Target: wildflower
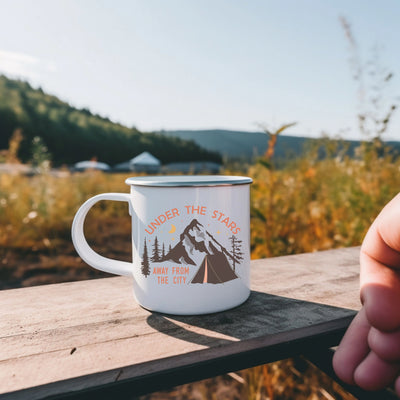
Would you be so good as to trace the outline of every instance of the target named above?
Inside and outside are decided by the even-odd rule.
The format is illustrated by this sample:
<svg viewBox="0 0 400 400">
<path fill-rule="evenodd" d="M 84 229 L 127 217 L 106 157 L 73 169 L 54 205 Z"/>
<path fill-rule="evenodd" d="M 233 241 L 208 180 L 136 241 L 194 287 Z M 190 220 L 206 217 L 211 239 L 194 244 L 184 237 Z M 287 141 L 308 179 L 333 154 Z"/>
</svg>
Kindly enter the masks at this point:
<svg viewBox="0 0 400 400">
<path fill-rule="evenodd" d="M 317 219 L 321 218 L 322 214 L 322 210 L 318 203 L 314 201 L 309 204 L 309 209 L 311 218 Z"/>
<path fill-rule="evenodd" d="M 315 177 L 316 173 L 316 172 L 315 168 L 311 167 L 305 172 L 305 177 L 307 178 L 311 178 Z"/>
<path fill-rule="evenodd" d="M 28 213 L 27 218 L 30 219 L 35 219 L 38 215 L 39 214 L 35 211 L 32 211 Z"/>
<path fill-rule="evenodd" d="M 291 176 L 290 176 L 284 180 L 284 185 L 288 187 L 290 187 L 294 186 L 295 182 L 295 179 Z"/>
<path fill-rule="evenodd" d="M 39 214 L 35 211 L 30 211 L 27 215 L 22 221 L 25 225 L 26 224 L 30 222 L 30 220 L 35 219 L 38 215 Z"/>
</svg>

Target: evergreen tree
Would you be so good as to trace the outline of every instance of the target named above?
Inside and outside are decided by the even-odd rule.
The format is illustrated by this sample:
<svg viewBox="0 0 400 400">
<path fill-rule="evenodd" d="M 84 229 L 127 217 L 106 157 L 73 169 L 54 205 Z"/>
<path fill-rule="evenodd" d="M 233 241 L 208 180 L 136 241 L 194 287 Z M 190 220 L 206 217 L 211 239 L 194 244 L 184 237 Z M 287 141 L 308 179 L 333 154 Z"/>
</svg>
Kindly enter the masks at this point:
<svg viewBox="0 0 400 400">
<path fill-rule="evenodd" d="M 237 239 L 235 235 L 233 235 L 228 239 L 231 241 L 232 249 L 231 251 L 233 256 L 232 263 L 233 261 L 233 270 L 235 273 L 235 268 L 237 262 L 239 265 L 241 260 L 242 262 L 244 253 L 241 250 L 242 244 L 241 246 L 242 240 Z"/>
<path fill-rule="evenodd" d="M 151 274 L 150 268 L 148 254 L 147 249 L 146 238 L 144 242 L 144 247 L 141 265 L 141 271 L 143 275 L 147 278 L 147 276 Z"/>
<path fill-rule="evenodd" d="M 160 258 L 158 242 L 158 240 L 156 236 L 155 239 L 153 246 L 153 250 L 151 260 L 153 262 L 157 262 L 161 261 Z"/>
<path fill-rule="evenodd" d="M 161 260 L 164 260 L 165 258 L 165 246 L 163 242 L 162 249 L 162 256 Z"/>
</svg>

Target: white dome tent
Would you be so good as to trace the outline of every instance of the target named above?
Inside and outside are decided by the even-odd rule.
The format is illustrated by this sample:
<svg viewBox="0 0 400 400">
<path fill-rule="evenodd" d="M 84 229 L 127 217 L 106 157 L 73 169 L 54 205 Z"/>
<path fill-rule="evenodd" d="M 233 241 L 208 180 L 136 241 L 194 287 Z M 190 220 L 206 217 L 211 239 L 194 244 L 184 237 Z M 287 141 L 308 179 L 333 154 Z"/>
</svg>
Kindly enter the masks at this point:
<svg viewBox="0 0 400 400">
<path fill-rule="evenodd" d="M 160 170 L 161 164 L 160 160 L 159 160 L 151 154 L 149 152 L 145 151 L 129 161 L 129 168 L 131 171 L 156 173 Z"/>
<path fill-rule="evenodd" d="M 97 170 L 108 172 L 112 169 L 111 168 L 108 164 L 105 163 L 92 160 L 87 160 L 79 162 L 78 162 L 73 166 L 73 170 L 76 171 Z"/>
</svg>

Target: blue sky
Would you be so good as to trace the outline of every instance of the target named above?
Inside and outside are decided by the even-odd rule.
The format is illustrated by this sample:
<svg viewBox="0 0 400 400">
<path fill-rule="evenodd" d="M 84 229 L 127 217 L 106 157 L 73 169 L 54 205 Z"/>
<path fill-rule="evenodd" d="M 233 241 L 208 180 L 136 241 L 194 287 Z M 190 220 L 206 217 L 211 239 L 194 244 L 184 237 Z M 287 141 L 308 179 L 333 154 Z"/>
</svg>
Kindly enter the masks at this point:
<svg viewBox="0 0 400 400">
<path fill-rule="evenodd" d="M 396 0 L 369 1 L 349 0 L 247 0 L 83 0 L 0 0 L 0 73 L 25 79 L 77 107 L 84 107 L 113 120 L 145 131 L 164 129 L 201 129 L 222 128 L 240 130 L 259 130 L 258 123 L 272 129 L 289 122 L 298 122 L 286 132 L 295 135 L 318 136 L 323 132 L 333 135 L 340 134 L 345 137 L 360 138 L 355 117 L 361 106 L 357 82 L 353 79 L 349 61 L 351 54 L 339 17 L 344 16 L 351 25 L 361 61 L 365 64 L 377 51 L 380 66 L 395 74 L 383 96 L 387 103 L 382 104 L 382 110 L 394 101 L 400 101 L 400 2 Z M 400 139 L 400 115 L 395 114 L 385 139 Z"/>
</svg>

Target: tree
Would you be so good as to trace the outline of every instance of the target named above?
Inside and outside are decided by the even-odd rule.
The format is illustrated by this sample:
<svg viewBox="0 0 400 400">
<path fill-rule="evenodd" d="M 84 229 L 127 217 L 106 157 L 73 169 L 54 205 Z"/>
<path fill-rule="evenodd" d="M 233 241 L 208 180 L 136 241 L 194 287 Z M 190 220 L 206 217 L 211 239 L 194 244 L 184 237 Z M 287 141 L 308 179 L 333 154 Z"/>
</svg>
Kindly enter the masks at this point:
<svg viewBox="0 0 400 400">
<path fill-rule="evenodd" d="M 45 144 L 50 154 L 54 165 L 70 164 L 97 156 L 99 160 L 111 164 L 116 164 L 137 155 L 146 150 L 150 152 L 164 163 L 175 161 L 199 161 L 206 160 L 221 163 L 223 159 L 219 153 L 201 148 L 193 142 L 158 134 L 154 132 L 142 133 L 133 127 L 129 127 L 113 122 L 108 118 L 94 114 L 87 109 L 77 109 L 55 97 L 47 94 L 40 89 L 35 89 L 25 82 L 9 79 L 0 74 L 0 97 L 1 101 L 0 114 L 0 150 L 6 149 L 13 132 L 19 128 L 23 134 L 23 139 L 18 146 L 18 158 L 23 162 L 31 161 L 35 135 L 43 140 L 39 145 Z"/>
<path fill-rule="evenodd" d="M 162 249 L 162 255 L 161 260 L 164 260 L 165 256 L 165 246 L 163 242 Z"/>
<path fill-rule="evenodd" d="M 232 235 L 229 239 L 231 241 L 232 249 L 231 251 L 233 256 L 232 260 L 233 264 L 233 270 L 235 273 L 235 268 L 236 264 L 243 260 L 243 255 L 245 254 L 241 251 L 242 245 L 242 240 L 237 239 L 236 235 Z"/>
<path fill-rule="evenodd" d="M 153 262 L 157 262 L 161 261 L 160 258 L 158 242 L 158 240 L 156 236 L 155 239 L 153 246 L 153 250 L 151 260 Z"/>
<path fill-rule="evenodd" d="M 143 275 L 147 278 L 147 276 L 149 276 L 151 271 L 150 270 L 148 254 L 147 249 L 146 238 L 144 241 L 144 247 L 141 265 L 141 271 Z"/>
</svg>

